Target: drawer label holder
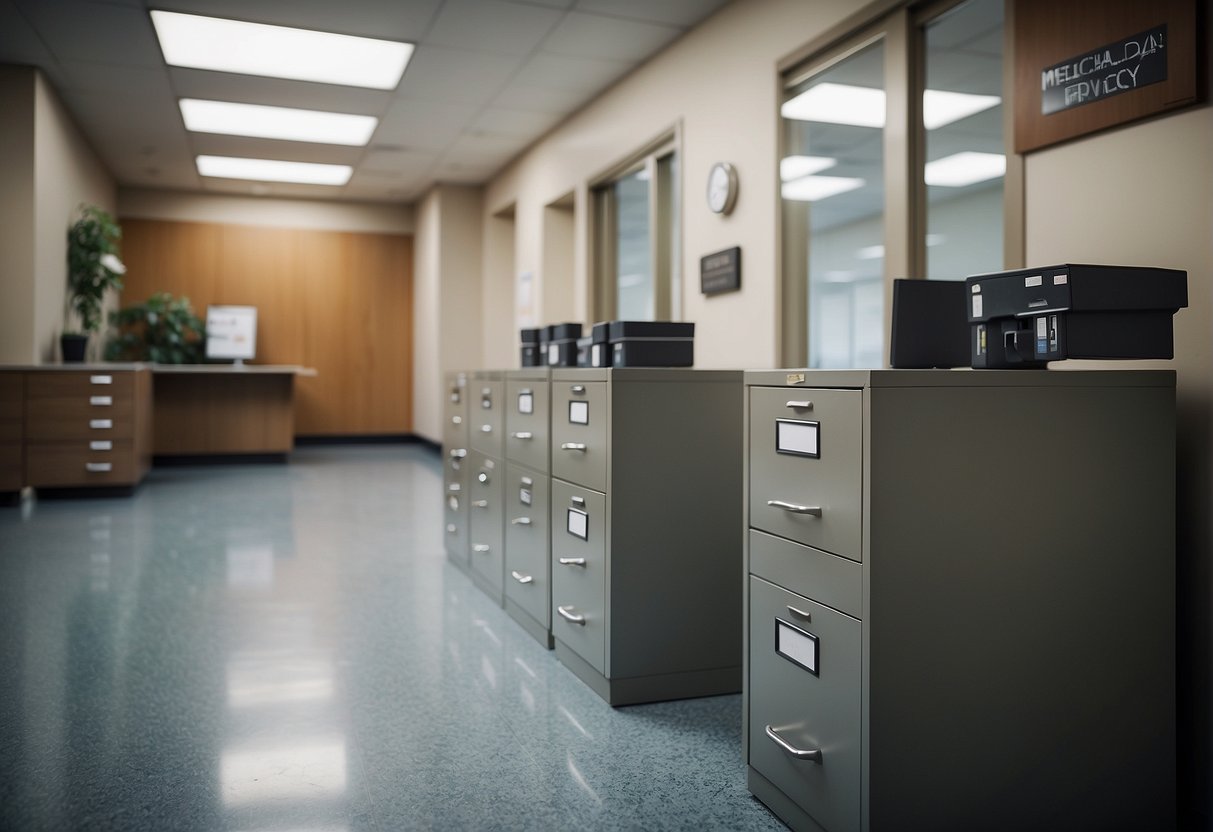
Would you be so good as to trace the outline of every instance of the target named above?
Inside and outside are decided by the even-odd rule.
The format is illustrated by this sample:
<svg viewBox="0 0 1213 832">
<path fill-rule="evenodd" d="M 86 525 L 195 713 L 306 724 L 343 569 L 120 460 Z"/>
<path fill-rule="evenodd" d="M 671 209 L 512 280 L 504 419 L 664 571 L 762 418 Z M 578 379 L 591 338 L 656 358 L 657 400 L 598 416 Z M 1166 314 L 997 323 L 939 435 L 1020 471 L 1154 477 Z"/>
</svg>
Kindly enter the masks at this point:
<svg viewBox="0 0 1213 832">
<path fill-rule="evenodd" d="M 589 425 L 589 403 L 586 401 L 575 401 L 569 400 L 568 417 L 569 423 L 574 424 Z"/>
<path fill-rule="evenodd" d="M 819 663 L 820 653 L 818 637 L 780 619 L 775 618 L 775 648 L 777 654 L 811 673 L 815 676 L 819 676 Z"/>
<path fill-rule="evenodd" d="M 567 509 L 566 526 L 568 533 L 583 540 L 588 540 L 588 513 L 577 509 Z"/>
<path fill-rule="evenodd" d="M 777 453 L 815 458 L 820 458 L 820 422 L 784 419 L 776 419 L 776 428 L 775 433 Z"/>
</svg>

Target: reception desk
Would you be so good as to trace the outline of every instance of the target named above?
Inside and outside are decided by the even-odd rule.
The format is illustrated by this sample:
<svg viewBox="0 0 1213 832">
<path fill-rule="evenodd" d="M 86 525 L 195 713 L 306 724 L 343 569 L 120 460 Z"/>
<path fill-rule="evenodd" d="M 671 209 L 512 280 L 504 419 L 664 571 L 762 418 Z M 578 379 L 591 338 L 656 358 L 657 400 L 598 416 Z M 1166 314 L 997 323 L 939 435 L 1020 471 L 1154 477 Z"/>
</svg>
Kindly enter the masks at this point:
<svg viewBox="0 0 1213 832">
<path fill-rule="evenodd" d="M 158 457 L 228 455 L 285 455 L 294 448 L 294 389 L 296 376 L 315 376 L 315 370 L 291 365 L 154 365 L 154 411 L 153 454 Z"/>
</svg>

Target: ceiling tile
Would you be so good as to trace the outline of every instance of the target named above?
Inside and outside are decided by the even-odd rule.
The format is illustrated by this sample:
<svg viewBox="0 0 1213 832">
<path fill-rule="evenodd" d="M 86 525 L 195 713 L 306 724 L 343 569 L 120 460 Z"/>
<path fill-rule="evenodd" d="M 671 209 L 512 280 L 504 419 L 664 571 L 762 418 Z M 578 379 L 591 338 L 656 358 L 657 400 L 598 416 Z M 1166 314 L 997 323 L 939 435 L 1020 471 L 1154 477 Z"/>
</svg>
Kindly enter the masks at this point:
<svg viewBox="0 0 1213 832">
<path fill-rule="evenodd" d="M 583 93 L 517 84 L 509 84 L 492 102 L 494 108 L 530 111 L 561 115 L 565 115 L 579 108 L 587 100 Z"/>
<path fill-rule="evenodd" d="M 527 145 L 527 140 L 522 138 L 465 134 L 459 137 L 450 147 L 443 156 L 443 163 L 452 161 L 471 164 L 506 161 Z"/>
<path fill-rule="evenodd" d="M 581 11 L 631 19 L 687 27 L 695 25 L 726 4 L 729 0 L 661 0 L 657 3 L 652 0 L 579 0 L 576 5 L 577 10 Z"/>
<path fill-rule="evenodd" d="M 627 73 L 636 64 L 631 62 L 570 57 L 540 52 L 532 56 L 512 80 L 517 84 L 574 91 L 590 95 L 604 88 Z"/>
<path fill-rule="evenodd" d="M 375 144 L 398 145 L 411 150 L 443 150 L 454 140 L 477 113 L 477 108 L 463 105 L 404 99 L 397 99 L 382 120 L 375 137 Z"/>
<path fill-rule="evenodd" d="M 372 148 L 366 155 L 354 178 L 359 180 L 364 176 L 383 179 L 392 178 L 400 179 L 426 173 L 432 169 L 437 161 L 439 154 L 401 150 L 397 151 Z"/>
<path fill-rule="evenodd" d="M 490 178 L 502 165 L 496 164 L 469 165 L 458 163 L 451 163 L 443 166 L 435 171 L 435 181 L 462 184 L 479 184 Z"/>
<path fill-rule="evenodd" d="M 398 88 L 399 96 L 465 104 L 480 107 L 489 101 L 522 64 L 524 57 L 464 49 L 455 49 L 426 45 L 419 47 Z"/>
<path fill-rule="evenodd" d="M 564 14 L 559 10 L 492 0 L 447 0 L 425 40 L 427 44 L 523 55 L 532 52 Z"/>
<path fill-rule="evenodd" d="M 544 42 L 542 48 L 544 52 L 584 58 L 595 58 L 625 61 L 639 61 L 645 59 L 681 34 L 682 29 L 665 25 L 639 22 L 571 11 Z"/>
<path fill-rule="evenodd" d="M 393 99 L 393 92 L 288 80 L 257 77 L 173 67 L 168 69 L 169 78 L 178 97 L 241 102 L 379 116 L 385 111 Z"/>
<path fill-rule="evenodd" d="M 13 3 L 6 0 L 0 0 L 0 63 L 43 66 L 53 61 L 51 54 L 30 25 Z"/>
<path fill-rule="evenodd" d="M 172 100 L 174 96 L 167 72 L 162 66 L 157 68 L 107 65 L 88 62 L 64 61 L 59 64 L 57 77 L 60 81 L 59 92 L 69 91 L 92 94 L 131 94 L 146 100 Z"/>
<path fill-rule="evenodd" d="M 416 42 L 423 38 L 442 0 L 345 0 L 336 3 L 331 0 L 292 0 L 288 4 L 278 0 L 156 0 L 153 7 L 167 10 L 369 37 Z"/>
<path fill-rule="evenodd" d="M 471 134 L 483 133 L 534 139 L 546 132 L 562 119 L 562 115 L 529 111 L 489 108 L 482 112 L 471 125 Z"/>
<path fill-rule="evenodd" d="M 163 66 L 163 59 L 147 12 L 139 8 L 78 0 L 58 0 L 54 2 L 39 2 L 35 0 L 20 0 L 20 8 L 37 30 L 56 59 L 93 62 L 117 65 L 155 67 Z"/>
</svg>

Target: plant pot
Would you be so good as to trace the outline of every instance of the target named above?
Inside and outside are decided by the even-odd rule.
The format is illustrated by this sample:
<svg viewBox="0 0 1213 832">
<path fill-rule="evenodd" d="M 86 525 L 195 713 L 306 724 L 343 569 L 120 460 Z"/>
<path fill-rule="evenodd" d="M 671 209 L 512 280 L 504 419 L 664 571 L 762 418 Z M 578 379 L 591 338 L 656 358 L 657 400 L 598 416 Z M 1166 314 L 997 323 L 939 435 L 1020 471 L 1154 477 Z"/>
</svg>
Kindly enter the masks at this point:
<svg viewBox="0 0 1213 832">
<path fill-rule="evenodd" d="M 60 339 L 63 363 L 79 363 L 85 360 L 89 338 L 88 335 L 72 334 L 63 334 Z"/>
</svg>

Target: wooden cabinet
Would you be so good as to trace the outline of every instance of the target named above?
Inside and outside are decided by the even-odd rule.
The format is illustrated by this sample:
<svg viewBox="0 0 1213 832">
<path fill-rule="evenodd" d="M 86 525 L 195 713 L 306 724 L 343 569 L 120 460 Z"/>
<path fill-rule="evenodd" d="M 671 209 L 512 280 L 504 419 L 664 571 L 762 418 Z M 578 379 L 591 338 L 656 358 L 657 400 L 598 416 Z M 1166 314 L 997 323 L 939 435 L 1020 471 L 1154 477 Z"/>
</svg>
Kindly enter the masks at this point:
<svg viewBox="0 0 1213 832">
<path fill-rule="evenodd" d="M 24 373 L 14 372 L 0 372 L 0 492 L 18 491 L 24 484 L 23 462 L 25 381 Z"/>
</svg>

